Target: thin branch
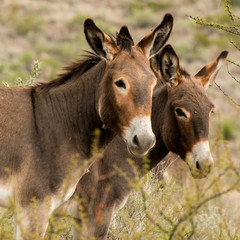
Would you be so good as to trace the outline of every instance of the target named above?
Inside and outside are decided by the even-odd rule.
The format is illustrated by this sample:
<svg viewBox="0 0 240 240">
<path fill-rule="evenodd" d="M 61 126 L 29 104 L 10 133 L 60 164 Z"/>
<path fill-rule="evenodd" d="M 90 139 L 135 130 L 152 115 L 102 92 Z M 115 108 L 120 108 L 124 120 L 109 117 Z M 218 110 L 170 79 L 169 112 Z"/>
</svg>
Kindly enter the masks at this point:
<svg viewBox="0 0 240 240">
<path fill-rule="evenodd" d="M 235 17 L 233 18 L 240 19 L 240 17 L 239 17 L 235 15 L 232 15 Z"/>
<path fill-rule="evenodd" d="M 149 214 L 147 210 L 146 201 L 146 197 L 144 192 L 142 188 L 141 189 L 141 193 L 143 201 L 143 205 L 144 211 L 146 215 L 146 216 L 150 221 L 151 223 L 158 227 L 160 231 L 164 232 L 165 234 L 169 234 L 169 232 L 156 222 L 155 221 Z"/>
<path fill-rule="evenodd" d="M 195 227 L 193 219 L 190 220 L 190 221 L 192 228 L 191 234 L 188 236 L 188 240 L 189 240 L 194 236 L 195 232 Z"/>
<path fill-rule="evenodd" d="M 240 47 L 236 45 L 233 41 L 230 41 L 231 44 L 240 51 Z"/>
<path fill-rule="evenodd" d="M 212 187 L 215 183 L 219 181 L 220 178 L 224 175 L 225 175 L 225 174 L 228 170 L 232 170 L 232 168 L 228 167 L 229 168 L 225 168 L 223 172 L 219 174 L 218 175 L 209 185 L 205 190 L 203 194 L 205 195 L 205 193 L 207 193 Z"/>
<path fill-rule="evenodd" d="M 233 24 L 234 24 L 234 19 L 231 9 L 231 5 L 229 4 L 229 0 L 225 0 L 225 3 L 224 4 L 229 16 L 230 17 Z"/>
<path fill-rule="evenodd" d="M 174 225 L 174 222 L 169 218 L 161 211 L 159 209 L 159 213 L 164 219 L 166 221 L 172 225 Z"/>
<path fill-rule="evenodd" d="M 236 26 L 228 26 L 220 24 L 214 23 L 207 23 L 202 19 L 198 17 L 190 16 L 189 17 L 193 20 L 194 20 L 196 24 L 198 24 L 202 26 L 205 26 L 219 29 L 226 32 L 236 35 L 240 36 L 240 32 Z"/>
<path fill-rule="evenodd" d="M 240 84 L 240 81 L 236 79 L 236 77 L 231 74 L 229 69 L 227 65 L 227 69 L 228 73 L 232 78 L 233 79 L 239 84 Z"/>
<path fill-rule="evenodd" d="M 227 61 L 233 64 L 238 67 L 240 67 L 240 64 L 228 59 L 227 60 Z"/>
<path fill-rule="evenodd" d="M 203 205 L 212 200 L 221 197 L 223 195 L 224 195 L 235 189 L 236 187 L 239 183 L 237 180 L 236 183 L 231 187 L 226 190 L 213 195 L 207 198 L 198 204 L 191 208 L 188 214 L 186 214 L 180 218 L 178 222 L 174 227 L 172 230 L 171 234 L 169 236 L 169 240 L 172 240 L 175 234 L 175 233 L 180 225 L 188 219 L 194 214 L 198 211 L 198 209 L 202 207 Z"/>
<path fill-rule="evenodd" d="M 217 84 L 215 80 L 214 82 L 215 84 L 218 88 L 224 95 L 226 97 L 227 97 L 230 102 L 231 103 L 236 107 L 237 107 L 238 110 L 240 110 L 240 104 L 236 102 L 230 97 L 229 96 L 229 95 L 224 92 L 220 86 L 220 85 Z"/>
</svg>

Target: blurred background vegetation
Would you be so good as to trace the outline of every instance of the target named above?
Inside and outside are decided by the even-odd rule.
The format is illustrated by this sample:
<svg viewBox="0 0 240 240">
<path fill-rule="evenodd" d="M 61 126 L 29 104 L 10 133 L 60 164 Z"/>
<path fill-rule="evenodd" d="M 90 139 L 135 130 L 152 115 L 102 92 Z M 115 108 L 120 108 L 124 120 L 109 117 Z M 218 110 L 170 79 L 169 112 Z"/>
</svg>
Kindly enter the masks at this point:
<svg viewBox="0 0 240 240">
<path fill-rule="evenodd" d="M 84 50 L 89 50 L 83 31 L 83 21 L 90 16 L 107 33 L 115 34 L 122 25 L 127 25 L 135 42 L 137 42 L 162 20 L 165 13 L 170 12 L 174 17 L 174 28 L 169 40 L 179 56 L 181 65 L 193 75 L 205 65 L 219 55 L 222 50 L 229 50 L 228 59 L 240 64 L 240 52 L 230 43 L 231 41 L 240 42 L 240 37 L 235 35 L 197 24 L 188 16 L 199 17 L 205 21 L 226 25 L 232 23 L 223 1 L 219 0 L 123 0 L 116 1 L 106 0 L 101 1 L 95 0 L 67 0 L 63 1 L 57 0 L 48 1 L 44 0 L 33 1 L 29 0 L 0 0 L 0 85 L 13 86 L 29 80 L 35 59 L 40 62 L 40 72 L 38 76 L 38 81 L 48 81 L 56 77 L 57 73 L 72 60 L 79 58 Z M 121 211 L 117 217 L 111 231 L 111 239 L 168 239 L 173 228 L 195 205 L 190 201 L 200 202 L 207 198 L 199 197 L 199 192 L 209 191 L 208 186 L 219 178 L 218 187 L 211 188 L 209 195 L 226 190 L 236 178 L 237 174 L 230 171 L 223 177 L 219 177 L 229 165 L 239 167 L 240 145 L 240 114 L 239 110 L 240 98 L 240 84 L 230 76 L 229 71 L 240 82 L 240 69 L 227 61 L 219 72 L 216 81 L 220 88 L 215 85 L 207 92 L 215 105 L 215 114 L 211 118 L 210 143 L 216 163 L 215 170 L 209 178 L 201 181 L 192 180 L 187 169 L 183 170 L 188 181 L 187 186 L 181 186 L 174 180 L 166 189 L 160 189 L 158 183 L 154 184 L 149 176 L 144 179 L 140 188 L 131 195 L 128 206 Z M 203 208 L 182 222 L 172 239 L 240 239 L 240 194 L 236 191 L 232 190 L 227 194 L 206 203 Z M 50 230 L 50 239 L 71 239 L 70 229 L 68 220 L 60 219 L 57 223 L 66 227 L 62 228 L 55 224 Z M 1 220 L 0 239 L 11 239 L 12 224 L 12 212 L 1 210 Z M 232 13 L 240 17 L 240 0 L 231 0 Z M 158 212 L 152 220 L 146 213 L 147 208 L 150 212 L 150 217 L 154 213 Z M 148 189 L 145 197 L 139 189 Z M 240 20 L 236 18 L 236 25 L 240 30 Z M 146 197 L 151 191 L 151 201 Z M 165 233 L 159 228 L 160 224 L 165 229 Z M 165 209 L 164 215 L 160 214 L 163 209 Z"/>
</svg>

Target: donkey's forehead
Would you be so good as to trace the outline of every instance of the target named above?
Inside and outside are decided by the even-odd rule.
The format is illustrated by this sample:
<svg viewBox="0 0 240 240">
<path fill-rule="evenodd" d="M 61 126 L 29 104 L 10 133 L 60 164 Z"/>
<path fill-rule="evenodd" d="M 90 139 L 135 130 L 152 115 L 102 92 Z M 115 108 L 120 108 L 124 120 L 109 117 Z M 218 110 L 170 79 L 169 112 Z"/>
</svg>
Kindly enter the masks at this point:
<svg viewBox="0 0 240 240">
<path fill-rule="evenodd" d="M 214 105 L 208 97 L 205 90 L 198 84 L 191 80 L 188 80 L 183 82 L 177 87 L 173 93 L 173 97 L 172 101 L 173 101 L 172 105 L 179 105 L 187 108 L 190 110 L 201 109 L 205 109 L 206 111 L 210 111 L 214 106 Z"/>
<path fill-rule="evenodd" d="M 115 63 L 119 66 L 128 67 L 130 63 L 130 65 L 135 65 L 136 63 L 136 67 L 138 67 L 149 70 L 150 72 L 150 65 L 149 61 L 146 57 L 138 48 L 132 47 L 132 49 L 129 53 L 129 51 L 120 51 L 116 57 L 116 59 Z"/>
<path fill-rule="evenodd" d="M 127 75 L 130 77 L 132 77 L 140 79 L 147 79 L 152 80 L 150 79 L 156 78 L 153 72 L 150 67 L 150 64 L 147 58 L 137 50 L 133 48 L 131 52 L 124 51 L 120 52 L 118 56 L 115 58 L 110 67 L 113 74 L 115 73 L 119 74 L 120 73 Z"/>
</svg>

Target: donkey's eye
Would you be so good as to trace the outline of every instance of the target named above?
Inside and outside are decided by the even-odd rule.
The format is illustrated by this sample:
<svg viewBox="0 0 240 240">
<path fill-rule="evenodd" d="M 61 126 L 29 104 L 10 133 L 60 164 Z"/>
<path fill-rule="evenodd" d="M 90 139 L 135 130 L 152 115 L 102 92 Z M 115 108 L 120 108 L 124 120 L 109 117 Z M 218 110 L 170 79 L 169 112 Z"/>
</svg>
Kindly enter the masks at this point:
<svg viewBox="0 0 240 240">
<path fill-rule="evenodd" d="M 126 89 L 126 86 L 123 80 L 122 79 L 118 79 L 120 80 L 115 81 L 115 84 L 117 87 Z"/>
<path fill-rule="evenodd" d="M 187 116 L 182 109 L 178 108 L 176 108 L 175 111 L 178 117 L 183 117 L 187 119 Z"/>
</svg>

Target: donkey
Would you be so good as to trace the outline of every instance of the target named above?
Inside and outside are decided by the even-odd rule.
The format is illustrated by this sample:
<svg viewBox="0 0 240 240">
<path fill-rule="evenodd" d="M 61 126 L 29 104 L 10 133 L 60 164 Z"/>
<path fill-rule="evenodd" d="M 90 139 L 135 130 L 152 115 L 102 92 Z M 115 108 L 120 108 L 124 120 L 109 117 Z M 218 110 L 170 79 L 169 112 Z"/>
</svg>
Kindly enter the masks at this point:
<svg viewBox="0 0 240 240">
<path fill-rule="evenodd" d="M 213 165 L 213 159 L 209 147 L 208 139 L 209 127 L 209 119 L 214 106 L 207 96 L 205 91 L 211 84 L 228 53 L 225 51 L 220 54 L 219 57 L 204 67 L 193 77 L 180 67 L 178 57 L 171 46 L 167 45 L 160 54 L 156 55 L 152 63 L 153 69 L 159 80 L 158 85 L 154 88 L 152 111 L 152 123 L 153 131 L 156 136 L 156 145 L 149 153 L 149 170 L 153 169 L 167 154 L 171 151 L 177 154 L 186 161 L 194 178 L 202 178 L 208 175 Z M 89 238 L 93 236 L 97 239 L 106 239 L 109 227 L 114 214 L 125 204 L 131 191 L 129 180 L 135 178 L 136 174 L 142 175 L 146 173 L 143 158 L 137 157 L 130 155 L 124 142 L 121 138 L 115 137 L 108 145 L 105 149 L 104 157 L 93 163 L 89 172 L 85 174 L 78 184 L 75 193 L 78 198 L 72 199 L 68 202 L 67 211 L 76 219 L 80 220 L 79 203 L 76 199 L 80 198 L 83 212 L 87 219 L 85 228 L 89 231 L 87 237 Z M 127 159 L 131 158 L 138 170 L 138 174 L 133 168 Z M 75 228 L 74 239 L 77 239 L 80 235 Z M 117 173 L 119 169 L 120 174 Z"/>
<path fill-rule="evenodd" d="M 33 235 L 39 238 L 43 238 L 48 225 L 49 216 L 53 211 L 72 196 L 81 177 L 87 172 L 86 168 L 93 162 L 92 147 L 95 129 L 101 129 L 98 146 L 103 148 L 116 134 L 124 140 L 132 154 L 141 155 L 146 154 L 155 143 L 155 137 L 152 131 L 151 122 L 152 92 L 157 80 L 151 69 L 149 59 L 157 54 L 170 35 L 173 23 L 173 18 L 170 14 L 166 14 L 161 24 L 156 27 L 135 46 L 126 26 L 122 27 L 118 35 L 117 42 L 102 31 L 91 19 L 87 19 L 84 24 L 84 30 L 87 41 L 96 54 L 88 54 L 86 58 L 71 64 L 61 75 L 48 83 L 42 83 L 32 87 L 0 88 L 0 109 L 2 114 L 0 118 L 0 205 L 7 208 L 13 201 L 15 212 L 15 239 L 32 239 Z"/>
</svg>

